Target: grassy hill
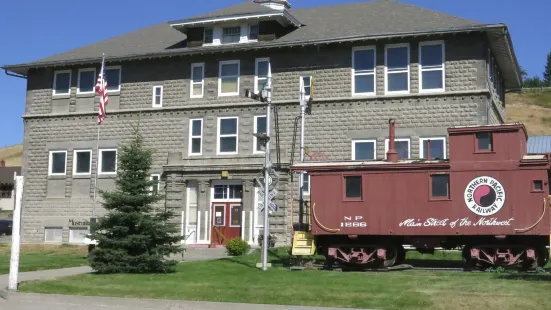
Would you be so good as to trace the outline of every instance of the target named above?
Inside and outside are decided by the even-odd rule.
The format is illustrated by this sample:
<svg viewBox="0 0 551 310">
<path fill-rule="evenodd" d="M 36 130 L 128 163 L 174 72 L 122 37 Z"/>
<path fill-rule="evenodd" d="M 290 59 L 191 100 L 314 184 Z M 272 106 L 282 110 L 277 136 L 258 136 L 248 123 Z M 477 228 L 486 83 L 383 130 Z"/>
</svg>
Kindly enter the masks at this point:
<svg viewBox="0 0 551 310">
<path fill-rule="evenodd" d="M 551 90 L 545 91 L 535 91 L 519 93 L 510 93 L 506 94 L 506 104 L 507 122 L 517 122 L 524 123 L 528 131 L 528 135 L 551 135 Z M 6 160 L 6 166 L 18 166 L 22 164 L 22 144 L 6 147 L 0 149 L 0 159 Z"/>
</svg>

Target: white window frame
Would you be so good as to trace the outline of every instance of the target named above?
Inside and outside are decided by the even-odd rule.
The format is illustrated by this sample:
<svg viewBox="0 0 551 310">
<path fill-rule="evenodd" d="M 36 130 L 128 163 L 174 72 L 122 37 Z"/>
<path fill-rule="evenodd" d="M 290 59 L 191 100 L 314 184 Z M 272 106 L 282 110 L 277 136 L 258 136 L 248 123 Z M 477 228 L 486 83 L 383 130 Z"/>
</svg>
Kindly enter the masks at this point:
<svg viewBox="0 0 551 310">
<path fill-rule="evenodd" d="M 188 155 L 191 156 L 198 156 L 202 155 L 202 150 L 203 150 L 202 146 L 203 138 L 203 119 L 201 118 L 197 118 L 193 119 L 189 119 L 189 128 Z M 192 139 L 194 138 L 200 138 L 201 143 L 200 144 L 200 152 L 198 153 L 192 153 Z M 193 122 L 196 121 L 200 121 L 201 123 L 201 135 L 199 136 L 193 136 Z"/>
<path fill-rule="evenodd" d="M 78 149 L 80 150 L 74 150 L 73 153 L 73 175 L 91 175 L 92 171 L 92 159 L 93 153 L 92 155 L 92 150 L 82 149 Z M 78 173 L 77 170 L 77 153 L 85 153 L 85 152 L 90 154 L 89 168 L 89 172 L 87 173 Z"/>
<path fill-rule="evenodd" d="M 192 63 L 191 65 L 190 80 L 190 98 L 203 98 L 204 94 L 204 82 L 205 78 L 204 74 L 205 70 L 205 66 L 204 63 Z M 201 67 L 202 73 L 202 77 L 201 82 L 195 82 L 193 81 L 194 75 L 193 77 L 194 68 L 196 68 L 197 67 Z M 202 85 L 201 86 L 201 94 L 199 95 L 194 95 L 193 92 L 193 86 L 198 84 Z"/>
<path fill-rule="evenodd" d="M 225 117 L 218 117 L 217 124 L 217 140 L 216 142 L 217 146 L 217 150 L 216 148 L 217 155 L 234 155 L 238 154 L 239 150 L 239 117 L 235 116 L 229 116 Z M 221 146 L 220 142 L 220 138 L 225 137 L 232 137 L 235 136 L 236 138 L 236 151 L 234 152 L 221 152 L 220 148 Z M 222 135 L 220 134 L 221 130 L 221 121 L 224 119 L 235 119 L 236 121 L 236 132 L 235 134 L 227 135 Z"/>
<path fill-rule="evenodd" d="M 240 83 L 240 60 L 228 60 L 226 61 L 220 61 L 219 64 L 218 85 L 218 96 L 220 97 L 231 96 L 235 96 L 239 95 Z M 227 65 L 229 64 L 237 64 L 237 71 L 238 71 L 236 76 L 228 76 L 231 77 L 237 77 L 237 90 L 236 92 L 228 93 L 222 93 L 222 70 L 221 70 L 223 65 Z"/>
<path fill-rule="evenodd" d="M 385 45 L 385 65 L 384 74 L 385 94 L 391 95 L 396 94 L 409 94 L 411 90 L 411 76 L 410 78 L 411 66 L 410 62 L 411 56 L 411 49 L 409 43 L 397 43 L 395 44 L 389 44 Z M 401 70 L 393 71 L 389 72 L 387 67 L 388 61 L 388 49 L 397 48 L 401 47 L 407 47 L 407 70 Z M 407 73 L 407 90 L 393 91 L 388 91 L 388 79 L 389 73 Z"/>
<path fill-rule="evenodd" d="M 115 66 L 109 66 L 105 68 L 106 76 L 108 70 L 118 69 L 119 71 L 119 82 L 118 89 L 113 90 L 109 90 L 109 81 L 107 81 L 108 90 L 107 93 L 111 93 L 120 92 L 122 83 L 122 67 L 119 65 Z"/>
<path fill-rule="evenodd" d="M 261 62 L 268 62 L 268 71 L 267 76 L 269 76 L 270 76 L 271 72 L 271 67 L 270 58 L 268 57 L 265 57 L 261 58 L 256 58 L 255 63 L 255 67 L 254 86 L 254 92 L 255 94 L 259 92 L 258 81 L 259 81 L 258 72 L 258 64 Z M 261 78 L 267 80 L 267 77 L 265 78 Z"/>
<path fill-rule="evenodd" d="M 81 241 L 75 241 L 73 235 L 75 231 L 83 230 L 87 232 L 87 234 L 90 234 L 90 230 L 89 227 L 70 227 L 69 230 L 69 241 L 67 242 L 74 244 L 84 244 L 85 239 Z"/>
<path fill-rule="evenodd" d="M 99 175 L 116 175 L 118 167 L 118 150 L 115 148 L 107 148 L 103 149 L 99 149 L 98 160 L 98 165 L 97 170 Z M 104 172 L 101 170 L 103 158 L 103 152 L 105 152 L 106 151 L 115 151 L 116 153 L 115 167 L 115 171 L 113 172 Z"/>
<path fill-rule="evenodd" d="M 424 137 L 419 139 L 419 158 L 422 158 L 422 156 L 424 152 L 424 142 L 428 140 L 434 141 L 437 140 L 443 141 L 443 150 L 444 158 L 442 159 L 447 159 L 447 154 L 446 137 L 438 136 L 440 137 Z"/>
<path fill-rule="evenodd" d="M 158 86 L 153 86 L 152 101 L 152 107 L 162 107 L 163 105 L 163 86 L 161 85 L 156 85 Z M 159 103 L 157 106 L 156 101 L 156 90 L 159 89 L 160 89 L 160 98 Z"/>
<path fill-rule="evenodd" d="M 352 48 L 352 64 L 351 69 L 352 79 L 351 90 L 352 96 L 371 96 L 376 94 L 377 76 L 377 51 L 376 46 L 360 46 Z M 373 50 L 374 54 L 374 68 L 372 72 L 366 71 L 360 71 L 356 74 L 355 65 L 355 52 L 362 50 Z M 355 92 L 355 79 L 356 75 L 373 75 L 374 79 L 373 92 Z"/>
<path fill-rule="evenodd" d="M 89 72 L 91 71 L 95 73 L 92 75 L 96 76 L 96 69 L 94 68 L 85 68 L 83 69 L 79 69 L 77 75 L 77 94 L 91 94 L 95 93 L 95 84 L 97 83 L 93 83 L 92 90 L 93 91 L 84 92 L 80 90 L 81 75 L 79 75 L 83 72 Z"/>
<path fill-rule="evenodd" d="M 224 25 L 220 26 L 220 43 L 225 45 L 226 44 L 237 44 L 241 42 L 243 34 L 243 28 L 242 24 L 237 24 L 233 25 L 227 24 L 229 25 Z M 225 42 L 223 41 L 224 37 L 224 34 L 223 33 L 225 28 L 239 28 L 239 40 L 236 42 Z M 247 36 L 248 39 L 248 30 L 246 34 Z"/>
<path fill-rule="evenodd" d="M 265 154 L 265 151 L 258 151 L 257 148 L 257 138 L 253 136 L 253 154 Z M 266 118 L 266 115 L 256 115 L 255 117 L 254 115 L 253 133 L 257 133 L 258 128 L 257 127 L 257 122 L 258 118 L 262 118 L 260 117 Z"/>
<path fill-rule="evenodd" d="M 59 70 L 54 72 L 54 81 L 53 85 L 52 94 L 54 96 L 62 96 L 69 95 L 71 92 L 72 71 L 70 70 Z M 69 73 L 69 85 L 68 92 L 64 93 L 56 93 L 56 89 L 57 79 L 58 74 L 62 74 L 64 73 Z"/>
<path fill-rule="evenodd" d="M 437 40 L 435 41 L 424 41 L 419 43 L 418 51 L 419 59 L 418 63 L 419 67 L 418 73 L 419 83 L 419 93 L 445 92 L 445 65 L 446 61 L 445 54 L 445 42 L 442 40 Z M 427 68 L 423 68 L 421 60 L 422 54 L 422 47 L 428 45 L 441 45 L 442 55 L 442 61 L 441 65 L 437 67 L 433 66 Z M 442 71 L 442 88 L 438 89 L 422 89 L 422 73 L 427 71 Z"/>
<path fill-rule="evenodd" d="M 44 242 L 47 243 L 59 243 L 63 242 L 63 228 L 58 226 L 47 226 L 49 227 L 44 227 Z M 46 232 L 48 229 L 59 230 L 61 231 L 61 240 L 57 241 L 48 241 L 46 237 L 47 233 Z"/>
<path fill-rule="evenodd" d="M 355 148 L 355 144 L 360 143 L 373 143 L 374 147 L 374 152 L 373 150 L 374 159 L 372 160 L 376 160 L 377 152 L 377 140 L 375 139 L 360 139 L 356 140 L 352 140 L 351 144 L 352 150 L 351 158 L 352 160 L 356 160 Z"/>
<path fill-rule="evenodd" d="M 304 173 L 305 176 L 306 174 L 306 178 L 305 179 L 307 179 L 308 183 L 308 187 L 305 191 L 303 188 L 303 196 L 308 196 L 310 195 L 310 191 L 311 183 L 310 184 L 311 179 L 309 174 L 308 173 Z M 304 186 L 304 181 L 303 179 L 303 183 L 302 186 Z"/>
<path fill-rule="evenodd" d="M 395 138 L 395 142 L 402 141 L 407 141 L 408 143 L 408 159 L 412 158 L 411 157 L 411 139 L 409 138 Z M 387 157 L 387 153 L 389 149 L 389 140 L 387 137 L 385 140 L 385 160 Z"/>
<path fill-rule="evenodd" d="M 65 176 L 67 173 L 67 151 L 65 150 L 56 150 L 52 151 L 49 151 L 48 173 L 49 176 Z M 64 153 L 65 155 L 65 161 L 64 166 L 65 168 L 63 173 L 54 173 L 52 172 L 53 166 L 53 154 L 56 153 Z"/>
<path fill-rule="evenodd" d="M 313 77 L 312 75 L 304 74 L 305 75 L 300 75 L 299 85 L 302 86 L 304 82 L 304 78 L 310 77 L 310 84 L 308 85 L 310 88 L 310 95 L 305 95 L 304 99 L 307 100 L 309 100 L 311 96 L 313 88 Z M 301 90 L 299 87 L 299 95 Z M 304 86 L 306 86 L 305 84 Z"/>
<path fill-rule="evenodd" d="M 152 181 L 153 181 L 153 177 L 157 176 L 156 177 L 158 178 L 157 189 L 157 194 L 161 193 L 160 192 L 160 187 L 161 175 L 159 174 L 152 174 L 149 176 L 149 180 Z M 154 187 L 150 187 L 149 189 L 150 193 L 152 192 L 153 188 Z"/>
</svg>

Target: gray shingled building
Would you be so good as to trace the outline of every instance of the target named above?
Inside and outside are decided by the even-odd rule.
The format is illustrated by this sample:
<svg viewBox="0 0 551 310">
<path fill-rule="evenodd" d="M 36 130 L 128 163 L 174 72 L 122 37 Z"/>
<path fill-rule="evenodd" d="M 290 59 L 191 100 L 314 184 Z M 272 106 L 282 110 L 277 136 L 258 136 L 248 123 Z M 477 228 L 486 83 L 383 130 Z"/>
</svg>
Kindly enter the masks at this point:
<svg viewBox="0 0 551 310">
<path fill-rule="evenodd" d="M 173 208 L 177 212 L 182 234 L 188 236 L 187 244 L 205 245 L 220 243 L 222 229 L 214 230 L 213 223 L 219 223 L 255 245 L 263 224 L 262 214 L 256 207 L 259 200 L 255 178 L 261 172 L 264 161 L 263 151 L 252 134 L 266 129 L 265 104 L 244 97 L 245 88 L 256 92 L 265 85 L 268 69 L 273 77 L 272 160 L 279 169 L 280 176 L 276 201 L 279 209 L 271 214 L 270 227 L 279 244 L 288 244 L 297 215 L 297 176 L 291 178 L 287 167 L 299 158 L 300 109 L 298 100 L 300 79 L 305 82 L 307 94 L 313 97 L 312 113 L 305 117 L 305 143 L 309 150 L 305 160 L 368 160 L 385 157 L 388 136 L 387 121 L 391 117 L 397 120 L 397 146 L 400 157 L 423 158 L 425 141 L 431 137 L 431 156 L 447 157 L 447 126 L 503 123 L 505 118 L 504 90 L 519 88 L 521 81 L 518 64 L 506 25 L 480 23 L 394 1 L 375 1 L 296 9 L 284 0 L 255 0 L 187 19 L 159 24 L 32 62 L 4 67 L 9 73 L 27 78 L 26 107 L 24 117 L 24 156 L 22 172 L 25 177 L 23 220 L 23 242 L 57 242 L 82 243 L 91 215 L 102 215 L 101 205 L 93 201 L 96 176 L 98 188 L 107 189 L 114 187 L 117 145 L 130 139 L 130 126 L 140 120 L 146 144 L 155 150 L 152 177 L 160 180 L 158 189 L 166 195 L 159 207 Z M 99 153 L 96 148 L 99 97 L 93 91 L 104 52 L 106 56 L 109 93 L 108 117 L 100 127 Z M 304 187 L 307 195 L 310 183 L 306 177 Z"/>
</svg>

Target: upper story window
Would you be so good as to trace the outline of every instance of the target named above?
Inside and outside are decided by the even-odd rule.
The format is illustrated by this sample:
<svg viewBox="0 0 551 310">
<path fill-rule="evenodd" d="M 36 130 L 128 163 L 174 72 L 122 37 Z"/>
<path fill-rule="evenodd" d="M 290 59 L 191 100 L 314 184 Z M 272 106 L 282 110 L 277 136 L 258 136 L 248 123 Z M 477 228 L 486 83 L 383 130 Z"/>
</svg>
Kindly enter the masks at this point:
<svg viewBox="0 0 551 310">
<path fill-rule="evenodd" d="M 65 175 L 66 173 L 67 155 L 67 151 L 50 151 L 49 156 L 49 175 Z"/>
<path fill-rule="evenodd" d="M 95 69 L 93 68 L 90 68 L 86 69 L 79 69 L 78 73 L 77 94 L 84 94 L 93 93 L 95 92 L 96 76 Z"/>
<path fill-rule="evenodd" d="M 249 25 L 249 35 L 248 39 L 251 40 L 258 40 L 259 32 L 259 25 L 257 24 L 251 24 L 253 25 Z"/>
<path fill-rule="evenodd" d="M 353 80 L 352 85 L 352 91 L 353 95 L 370 95 L 375 94 L 376 82 L 375 74 L 376 70 L 376 49 L 373 47 L 360 47 L 353 49 L 352 60 L 353 64 L 352 69 L 353 74 L 352 75 Z"/>
<path fill-rule="evenodd" d="M 390 94 L 409 93 L 410 89 L 409 87 L 410 81 L 409 73 L 410 75 L 410 49 L 409 44 L 393 44 L 385 46 L 385 93 Z"/>
<path fill-rule="evenodd" d="M 218 120 L 218 133 L 217 154 L 221 155 L 226 154 L 238 154 L 238 117 L 219 117 Z"/>
<path fill-rule="evenodd" d="M 267 124 L 266 123 L 266 117 L 265 115 L 261 115 L 259 116 L 255 116 L 254 119 L 254 133 L 266 133 Z M 265 148 L 261 145 L 260 140 L 260 138 L 256 137 L 254 137 L 253 144 L 253 153 L 263 153 Z"/>
<path fill-rule="evenodd" d="M 376 140 L 353 140 L 352 143 L 352 160 L 374 160 L 376 157 Z"/>
<path fill-rule="evenodd" d="M 190 97 L 193 98 L 201 98 L 203 97 L 204 87 L 204 63 L 195 63 L 191 65 L 191 92 Z"/>
<path fill-rule="evenodd" d="M 426 159 L 428 147 L 429 139 L 430 141 L 430 159 L 436 159 L 434 158 L 445 159 L 446 157 L 446 137 L 435 137 L 433 138 L 420 138 L 420 158 Z"/>
<path fill-rule="evenodd" d="M 410 139 L 404 138 L 400 139 L 395 139 L 395 149 L 398 154 L 398 158 L 401 159 L 406 159 L 410 158 Z M 389 139 L 385 139 L 385 159 L 386 157 L 386 153 L 388 152 L 389 148 Z"/>
<path fill-rule="evenodd" d="M 104 150 L 100 150 L 99 157 L 99 174 L 116 174 L 117 164 L 117 150 L 115 149 L 102 149 Z"/>
<path fill-rule="evenodd" d="M 240 63 L 239 59 L 234 61 L 221 61 L 219 67 L 219 79 L 218 96 L 230 96 L 239 95 Z"/>
<path fill-rule="evenodd" d="M 419 45 L 419 57 L 420 61 L 419 68 L 419 92 L 436 91 L 445 91 L 445 73 L 444 65 L 445 61 L 444 48 L 444 43 L 441 41 L 434 41 L 432 42 L 421 42 Z"/>
<path fill-rule="evenodd" d="M 301 76 L 302 82 L 304 86 L 305 98 L 307 100 L 310 98 L 312 89 L 312 76 L 308 75 L 309 76 Z"/>
<path fill-rule="evenodd" d="M 303 181 L 302 185 L 303 195 L 309 195 L 310 193 L 310 175 L 307 173 L 303 173 Z"/>
<path fill-rule="evenodd" d="M 237 43 L 240 41 L 241 37 L 241 28 L 240 26 L 236 26 L 234 27 L 226 27 L 222 28 L 222 43 Z"/>
<path fill-rule="evenodd" d="M 113 67 L 107 67 L 106 70 L 106 76 L 107 86 L 108 92 L 113 92 L 120 91 L 121 75 L 121 67 L 119 66 L 115 66 Z"/>
<path fill-rule="evenodd" d="M 191 119 L 190 122 L 190 126 L 189 149 L 189 155 L 201 155 L 202 153 L 202 134 L 203 120 L 201 119 Z"/>
<path fill-rule="evenodd" d="M 54 76 L 53 95 L 66 95 L 70 93 L 71 75 L 71 71 L 69 70 L 64 70 L 62 71 L 55 71 Z"/>
<path fill-rule="evenodd" d="M 162 107 L 163 91 L 163 86 L 154 86 L 153 89 L 152 107 Z"/>
<path fill-rule="evenodd" d="M 269 58 L 257 58 L 256 60 L 255 73 L 255 81 L 254 92 L 257 93 L 263 90 L 267 83 L 268 72 L 271 70 L 270 66 L 270 62 Z"/>
<path fill-rule="evenodd" d="M 73 174 L 76 175 L 90 175 L 91 173 L 92 159 L 92 151 L 90 150 L 74 150 L 73 159 Z"/>
<path fill-rule="evenodd" d="M 203 38 L 203 42 L 206 44 L 211 44 L 213 43 L 213 39 L 214 35 L 213 28 L 206 28 L 204 29 Z"/>
</svg>

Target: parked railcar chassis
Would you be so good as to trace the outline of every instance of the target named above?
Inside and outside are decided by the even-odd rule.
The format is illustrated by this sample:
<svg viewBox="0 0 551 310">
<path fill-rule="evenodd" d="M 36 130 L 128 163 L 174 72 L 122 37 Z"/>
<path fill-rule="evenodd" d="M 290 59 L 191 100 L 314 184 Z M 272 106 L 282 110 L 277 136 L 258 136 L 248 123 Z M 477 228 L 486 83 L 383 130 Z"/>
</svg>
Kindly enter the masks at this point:
<svg viewBox="0 0 551 310">
<path fill-rule="evenodd" d="M 492 267 L 518 268 L 526 271 L 533 270 L 546 265 L 549 259 L 549 252 L 546 246 L 547 238 L 540 236 L 521 237 L 517 236 L 510 236 L 500 239 L 490 236 L 470 236 L 458 237 L 453 236 L 443 239 L 437 246 L 445 250 L 461 248 L 464 268 L 481 270 Z M 420 240 L 413 238 L 379 236 L 359 236 L 352 238 L 345 236 L 316 236 L 317 252 L 326 258 L 324 269 L 333 269 L 336 262 L 343 270 L 384 269 L 399 265 L 405 261 L 406 253 L 403 244 L 419 244 Z M 434 248 L 424 246 L 416 249 L 422 253 L 434 253 Z"/>
</svg>

